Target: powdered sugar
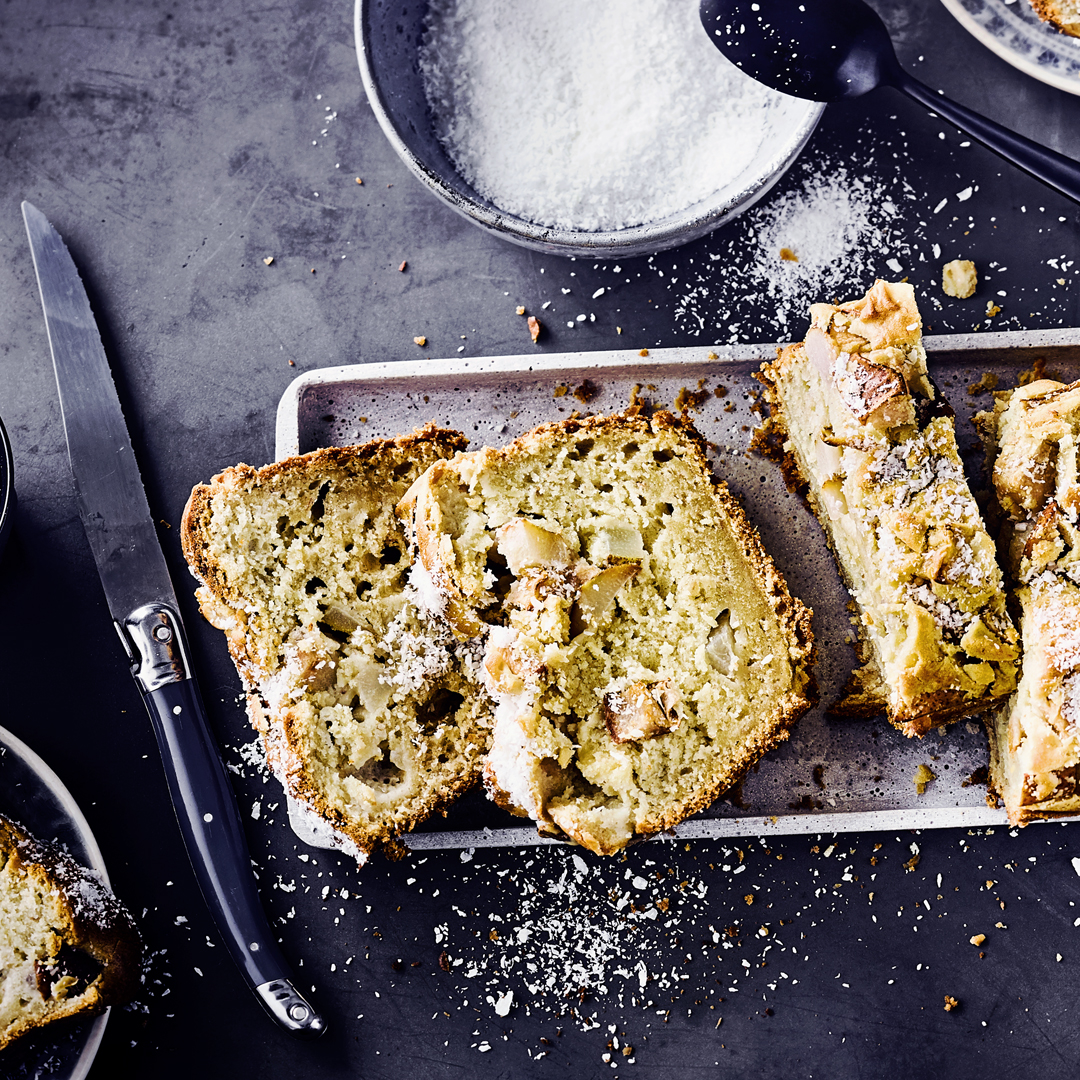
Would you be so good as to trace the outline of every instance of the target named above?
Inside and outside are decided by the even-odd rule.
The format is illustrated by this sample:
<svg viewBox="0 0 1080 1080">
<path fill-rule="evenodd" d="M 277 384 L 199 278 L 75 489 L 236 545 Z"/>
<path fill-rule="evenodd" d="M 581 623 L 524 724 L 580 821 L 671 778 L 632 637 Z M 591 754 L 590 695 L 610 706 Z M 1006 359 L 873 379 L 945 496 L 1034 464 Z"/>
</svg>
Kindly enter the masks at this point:
<svg viewBox="0 0 1080 1080">
<path fill-rule="evenodd" d="M 538 223 L 582 230 L 613 229 L 658 220 L 707 198 L 745 171 L 766 138 L 772 116 L 788 100 L 745 77 L 714 48 L 699 21 L 697 0 L 637 0 L 631 5 L 612 0 L 535 0 L 527 6 L 503 0 L 433 0 L 419 59 L 438 134 L 463 177 L 501 209 Z"/>
</svg>

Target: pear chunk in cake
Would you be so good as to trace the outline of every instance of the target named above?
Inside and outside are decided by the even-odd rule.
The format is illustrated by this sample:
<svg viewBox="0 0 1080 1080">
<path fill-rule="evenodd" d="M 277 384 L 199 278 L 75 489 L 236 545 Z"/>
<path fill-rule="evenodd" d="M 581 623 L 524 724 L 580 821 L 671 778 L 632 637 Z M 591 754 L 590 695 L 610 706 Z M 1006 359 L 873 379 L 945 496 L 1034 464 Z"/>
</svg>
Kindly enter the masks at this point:
<svg viewBox="0 0 1080 1080">
<path fill-rule="evenodd" d="M 995 550 L 965 477 L 956 442 L 952 410 L 928 378 L 920 320 L 911 285 L 878 281 L 862 299 L 840 305 L 816 304 L 811 307 L 811 325 L 804 342 L 787 347 L 759 373 L 772 412 L 767 426 L 783 448 L 786 469 L 805 487 L 808 500 L 823 527 L 857 609 L 862 664 L 837 712 L 861 716 L 885 712 L 893 725 L 909 736 L 921 736 L 934 726 L 986 708 L 1015 689 L 1019 655 L 1017 633 L 1009 617 Z"/>
<path fill-rule="evenodd" d="M 489 792 L 498 804 L 536 821 L 542 833 L 571 839 L 600 854 L 615 853 L 635 838 L 664 831 L 706 806 L 767 751 L 786 738 L 793 723 L 812 703 L 810 611 L 792 596 L 736 500 L 710 470 L 699 435 L 667 413 L 575 419 L 537 427 L 502 450 L 488 449 L 437 462 L 421 477 L 399 509 L 412 528 L 417 564 L 432 611 L 463 637 L 483 641 L 482 678 L 497 703 L 493 742 L 483 769 Z"/>
</svg>

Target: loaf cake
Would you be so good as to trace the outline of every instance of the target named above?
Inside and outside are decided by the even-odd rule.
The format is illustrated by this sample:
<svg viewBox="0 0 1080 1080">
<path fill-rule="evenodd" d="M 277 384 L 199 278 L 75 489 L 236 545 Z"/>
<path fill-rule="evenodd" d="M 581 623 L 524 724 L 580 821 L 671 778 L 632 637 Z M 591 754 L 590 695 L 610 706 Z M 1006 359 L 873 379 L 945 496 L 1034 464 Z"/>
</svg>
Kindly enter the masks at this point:
<svg viewBox="0 0 1080 1080">
<path fill-rule="evenodd" d="M 399 508 L 411 528 L 421 593 L 433 618 L 444 620 L 459 638 L 483 643 L 481 677 L 497 705 L 492 746 L 483 770 L 490 796 L 502 807 L 535 820 L 542 834 L 571 839 L 601 855 L 617 852 L 633 839 L 667 830 L 710 803 L 768 750 L 784 740 L 796 719 L 812 704 L 810 611 L 792 596 L 736 500 L 711 474 L 699 435 L 668 413 L 574 419 L 538 427 L 500 450 L 488 448 L 431 465 Z"/>
<path fill-rule="evenodd" d="M 1024 658 L 1018 690 L 1006 707 L 998 710 L 988 725 L 991 748 L 990 786 L 1003 801 L 1012 824 L 1021 825 L 1033 819 L 1080 813 L 1080 533 L 1078 527 L 1080 484 L 1077 473 L 1077 451 L 1080 434 L 1080 382 L 1066 385 L 1048 379 L 997 394 L 993 410 L 976 417 L 987 446 L 996 496 L 1004 520 L 1003 539 L 1010 576 L 1022 609 L 1021 624 Z"/>
<path fill-rule="evenodd" d="M 249 713 L 264 742 L 268 762 L 309 827 L 362 864 L 376 848 L 399 855 L 401 834 L 449 804 L 476 781 L 490 732 L 490 708 L 465 670 L 469 656 L 443 627 L 423 620 L 408 575 L 410 560 L 407 540 L 393 509 L 416 478 L 433 462 L 466 446 L 465 436 L 429 425 L 413 434 L 349 447 L 323 449 L 257 469 L 239 464 L 193 490 L 182 520 L 182 545 L 190 567 L 202 584 L 196 593 L 205 618 L 226 633 L 229 649 L 246 688 Z"/>
<path fill-rule="evenodd" d="M 1076 37 L 1080 37 L 1080 0 L 1031 0 L 1032 6 L 1039 17 L 1054 26 L 1063 33 Z"/>
<path fill-rule="evenodd" d="M 94 873 L 83 867 L 56 846 L 38 841 L 12 820 L 0 814 L 0 1050 L 27 1031 L 73 1015 L 99 1012 L 108 1005 L 128 1003 L 134 996 L 140 981 L 141 940 L 129 913 Z"/>
<path fill-rule="evenodd" d="M 855 605 L 862 662 L 836 712 L 867 716 L 883 713 L 907 736 L 921 736 L 934 726 L 986 708 L 1015 690 L 1019 652 L 1016 632 L 1008 614 L 995 550 L 967 484 L 956 444 L 952 410 L 928 378 L 919 316 L 911 285 L 877 281 L 864 298 L 838 306 L 822 303 L 811 306 L 811 326 L 804 342 L 785 348 L 759 373 L 771 411 L 764 440 L 780 447 L 789 479 L 800 484 L 825 531 Z"/>
</svg>

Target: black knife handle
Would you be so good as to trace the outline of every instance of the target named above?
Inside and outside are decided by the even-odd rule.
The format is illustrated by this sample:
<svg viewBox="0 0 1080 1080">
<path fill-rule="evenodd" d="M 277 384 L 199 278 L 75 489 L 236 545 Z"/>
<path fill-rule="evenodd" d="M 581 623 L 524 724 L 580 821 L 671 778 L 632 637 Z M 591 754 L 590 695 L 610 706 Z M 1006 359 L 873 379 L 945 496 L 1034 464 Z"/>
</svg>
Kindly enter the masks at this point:
<svg viewBox="0 0 1080 1080">
<path fill-rule="evenodd" d="M 152 689 L 144 696 L 158 742 L 175 812 L 202 894 L 235 962 L 272 1017 L 294 1035 L 311 1039 L 322 1034 L 326 1026 L 322 1016 L 293 988 L 291 970 L 276 943 L 257 894 L 249 854 L 234 794 L 212 738 L 196 682 L 188 678 Z"/>
</svg>

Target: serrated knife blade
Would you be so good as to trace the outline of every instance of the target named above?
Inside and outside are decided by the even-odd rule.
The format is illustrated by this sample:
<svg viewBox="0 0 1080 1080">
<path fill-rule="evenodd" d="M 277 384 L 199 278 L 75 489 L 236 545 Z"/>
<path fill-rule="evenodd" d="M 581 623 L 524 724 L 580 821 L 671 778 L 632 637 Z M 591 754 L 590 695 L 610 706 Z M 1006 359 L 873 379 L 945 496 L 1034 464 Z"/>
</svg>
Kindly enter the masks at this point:
<svg viewBox="0 0 1080 1080">
<path fill-rule="evenodd" d="M 204 898 L 234 960 L 270 1015 L 287 1030 L 301 1037 L 317 1036 L 325 1030 L 324 1020 L 293 986 L 291 971 L 276 942 L 260 904 L 235 797 L 221 761 L 189 663 L 185 637 L 174 590 L 161 549 L 101 338 L 81 278 L 63 240 L 39 210 L 25 201 L 21 203 L 39 287 L 57 383 L 79 511 L 114 622 L 153 723 L 178 823 Z"/>
</svg>

